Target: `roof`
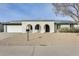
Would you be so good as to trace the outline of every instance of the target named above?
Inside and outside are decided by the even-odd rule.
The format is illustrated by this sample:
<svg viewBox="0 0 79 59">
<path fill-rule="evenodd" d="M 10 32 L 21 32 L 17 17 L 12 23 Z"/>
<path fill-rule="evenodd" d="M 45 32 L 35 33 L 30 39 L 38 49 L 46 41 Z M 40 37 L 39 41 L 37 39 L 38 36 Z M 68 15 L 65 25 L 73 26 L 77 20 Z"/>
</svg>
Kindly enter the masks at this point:
<svg viewBox="0 0 79 59">
<path fill-rule="evenodd" d="M 41 22 L 40 21 L 44 22 L 48 22 L 49 21 L 50 22 L 55 20 L 15 20 L 13 21 L 8 21 L 11 22 L 20 22 L 18 23 L 25 22 L 32 22 L 30 21 L 35 22 L 39 22 L 37 21 Z"/>
<path fill-rule="evenodd" d="M 1 23 L 4 25 L 22 25 L 22 23 L 12 23 L 9 22 L 5 23 Z"/>
<path fill-rule="evenodd" d="M 23 21 L 24 22 L 32 22 L 30 21 L 34 22 L 38 22 L 42 21 L 47 22 L 55 22 L 57 24 L 76 24 L 78 23 L 74 21 L 64 20 L 14 20 L 16 21 L 5 22 L 1 24 L 8 25 L 21 25 Z"/>
<path fill-rule="evenodd" d="M 65 21 L 60 20 L 59 21 L 55 21 L 56 24 L 77 24 L 77 22 L 73 21 L 67 21 L 63 20 Z"/>
</svg>

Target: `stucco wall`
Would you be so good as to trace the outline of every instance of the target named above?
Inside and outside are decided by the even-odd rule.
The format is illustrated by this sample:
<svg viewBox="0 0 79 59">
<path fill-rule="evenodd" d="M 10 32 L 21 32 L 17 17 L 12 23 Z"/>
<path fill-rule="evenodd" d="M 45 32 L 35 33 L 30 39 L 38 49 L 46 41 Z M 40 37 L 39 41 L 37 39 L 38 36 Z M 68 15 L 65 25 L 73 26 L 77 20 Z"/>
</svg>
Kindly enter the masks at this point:
<svg viewBox="0 0 79 59">
<path fill-rule="evenodd" d="M 57 24 L 54 24 L 54 32 L 57 32 Z"/>
<path fill-rule="evenodd" d="M 33 31 L 31 32 L 35 33 L 36 32 L 35 27 L 36 24 L 39 24 L 41 26 L 41 30 L 40 33 L 44 33 L 45 31 L 45 27 L 44 29 L 45 24 L 48 24 L 50 27 L 50 33 L 54 32 L 54 22 L 46 21 L 47 22 L 40 21 L 36 22 L 38 21 L 35 22 L 31 21 L 29 22 L 30 21 L 26 22 L 22 22 L 22 32 L 26 33 L 24 32 L 26 32 L 26 28 L 28 24 L 31 24 L 33 28 Z"/>
<path fill-rule="evenodd" d="M 66 27 L 70 28 L 70 25 L 62 25 L 60 26 L 61 28 Z"/>
<path fill-rule="evenodd" d="M 75 28 L 79 28 L 79 25 L 74 25 Z"/>
</svg>

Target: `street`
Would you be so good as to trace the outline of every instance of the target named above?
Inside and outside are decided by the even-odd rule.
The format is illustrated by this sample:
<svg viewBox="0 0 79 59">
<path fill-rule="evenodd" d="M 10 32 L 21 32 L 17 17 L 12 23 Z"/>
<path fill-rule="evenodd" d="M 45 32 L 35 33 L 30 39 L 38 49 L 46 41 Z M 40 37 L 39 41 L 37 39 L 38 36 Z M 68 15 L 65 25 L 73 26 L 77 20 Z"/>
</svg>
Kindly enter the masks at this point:
<svg viewBox="0 0 79 59">
<path fill-rule="evenodd" d="M 66 47 L 62 46 L 58 47 L 60 46 L 0 46 L 0 56 L 79 56 L 79 47 L 75 47 L 73 46 L 71 47 L 67 46 L 68 47 L 64 46 Z"/>
</svg>

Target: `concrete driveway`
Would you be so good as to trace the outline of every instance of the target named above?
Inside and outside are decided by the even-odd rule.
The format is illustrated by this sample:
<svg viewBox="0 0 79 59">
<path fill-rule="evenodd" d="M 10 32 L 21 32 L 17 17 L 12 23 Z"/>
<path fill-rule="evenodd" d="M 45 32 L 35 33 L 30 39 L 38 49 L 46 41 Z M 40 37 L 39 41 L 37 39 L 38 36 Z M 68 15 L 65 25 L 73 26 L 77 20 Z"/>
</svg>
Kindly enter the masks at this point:
<svg viewBox="0 0 79 59">
<path fill-rule="evenodd" d="M 77 46 L 73 47 L 65 46 L 0 46 L 0 56 L 79 56 L 79 47 Z"/>
</svg>

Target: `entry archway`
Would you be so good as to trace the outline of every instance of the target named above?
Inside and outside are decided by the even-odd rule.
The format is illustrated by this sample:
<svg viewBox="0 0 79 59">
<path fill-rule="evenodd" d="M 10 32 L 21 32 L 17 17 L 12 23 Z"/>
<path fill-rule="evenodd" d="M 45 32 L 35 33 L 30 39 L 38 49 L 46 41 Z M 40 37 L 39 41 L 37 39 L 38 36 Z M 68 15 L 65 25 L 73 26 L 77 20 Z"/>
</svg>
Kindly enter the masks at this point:
<svg viewBox="0 0 79 59">
<path fill-rule="evenodd" d="M 50 27 L 47 23 L 44 27 L 45 31 L 46 32 L 50 32 Z"/>
<path fill-rule="evenodd" d="M 36 24 L 35 27 L 36 32 L 40 32 L 41 30 L 41 26 L 38 24 Z"/>
<path fill-rule="evenodd" d="M 32 32 L 32 28 L 33 29 L 31 24 L 28 24 L 26 28 L 27 30 L 28 28 L 30 32 Z"/>
</svg>

